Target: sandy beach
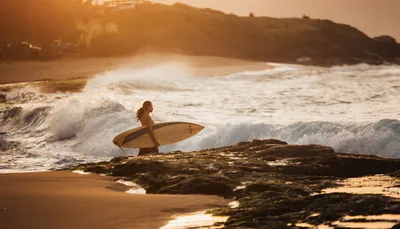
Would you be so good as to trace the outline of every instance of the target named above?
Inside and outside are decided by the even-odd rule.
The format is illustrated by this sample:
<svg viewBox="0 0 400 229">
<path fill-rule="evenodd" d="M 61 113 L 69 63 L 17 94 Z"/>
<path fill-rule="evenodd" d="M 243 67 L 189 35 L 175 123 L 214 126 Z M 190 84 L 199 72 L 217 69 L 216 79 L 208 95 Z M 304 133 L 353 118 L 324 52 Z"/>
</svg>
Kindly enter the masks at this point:
<svg viewBox="0 0 400 229">
<path fill-rule="evenodd" d="M 265 63 L 220 57 L 206 56 L 188 56 L 177 54 L 168 54 L 142 53 L 133 56 L 125 57 L 109 57 L 65 58 L 53 61 L 26 61 L 0 62 L 0 92 L 8 91 L 20 87 L 24 87 L 28 85 L 39 88 L 41 92 L 47 93 L 60 92 L 79 92 L 84 88 L 88 80 L 99 74 L 123 68 L 130 69 L 132 72 L 162 65 L 168 65 L 184 69 L 188 75 L 198 77 L 209 77 L 224 76 L 240 72 L 251 71 L 260 71 L 274 67 Z"/>
<path fill-rule="evenodd" d="M 0 174 L 0 229 L 19 229 L 23 228 L 38 229 L 70 229 L 105 228 L 109 229 L 158 228 L 163 226 L 177 214 L 189 213 L 225 205 L 227 201 L 215 196 L 189 195 L 137 195 L 124 193 L 125 186 L 114 182 L 115 178 L 106 177 L 95 175 L 82 175 L 65 171 L 60 172 L 23 173 L 15 174 Z"/>
<path fill-rule="evenodd" d="M 65 58 L 53 61 L 16 61 L 0 62 L 0 84 L 24 82 L 44 80 L 58 80 L 75 79 L 79 78 L 84 79 L 90 78 L 100 73 L 107 71 L 111 71 L 121 67 L 133 69 L 139 69 L 167 63 L 175 63 L 187 65 L 191 69 L 190 73 L 194 76 L 218 76 L 231 74 L 243 71 L 255 71 L 262 70 L 272 67 L 264 63 L 219 57 L 203 56 L 188 56 L 176 54 L 160 54 L 149 53 L 145 54 L 139 54 L 127 57 L 111 57 Z"/>
</svg>

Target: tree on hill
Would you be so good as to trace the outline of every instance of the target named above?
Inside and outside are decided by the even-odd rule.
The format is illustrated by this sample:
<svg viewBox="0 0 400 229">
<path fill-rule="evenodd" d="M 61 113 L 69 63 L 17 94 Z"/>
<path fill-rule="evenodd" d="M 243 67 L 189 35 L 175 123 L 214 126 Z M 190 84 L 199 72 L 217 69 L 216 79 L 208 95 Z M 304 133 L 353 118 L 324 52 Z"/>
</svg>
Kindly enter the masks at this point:
<svg viewBox="0 0 400 229">
<path fill-rule="evenodd" d="M 36 0 L 32 1 L 20 0 L 2 0 L 0 3 L 0 35 L 0 42 L 6 43 L 15 41 L 16 40 L 28 40 L 33 43 L 40 44 L 44 43 L 47 41 L 62 38 L 60 39 L 75 41 L 80 32 L 75 25 L 86 17 L 89 17 L 96 13 L 90 1 L 78 0 Z"/>
</svg>

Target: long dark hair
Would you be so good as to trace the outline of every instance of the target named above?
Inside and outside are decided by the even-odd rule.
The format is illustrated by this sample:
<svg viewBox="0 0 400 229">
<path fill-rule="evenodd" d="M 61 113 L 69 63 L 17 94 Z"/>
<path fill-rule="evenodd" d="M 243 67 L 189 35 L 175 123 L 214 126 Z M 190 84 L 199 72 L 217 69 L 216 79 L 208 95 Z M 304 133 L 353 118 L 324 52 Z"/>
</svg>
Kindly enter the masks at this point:
<svg viewBox="0 0 400 229">
<path fill-rule="evenodd" d="M 138 109 L 136 113 L 136 117 L 137 121 L 140 121 L 141 118 L 144 113 L 149 107 L 152 104 L 151 101 L 145 101 L 140 109 Z"/>
</svg>

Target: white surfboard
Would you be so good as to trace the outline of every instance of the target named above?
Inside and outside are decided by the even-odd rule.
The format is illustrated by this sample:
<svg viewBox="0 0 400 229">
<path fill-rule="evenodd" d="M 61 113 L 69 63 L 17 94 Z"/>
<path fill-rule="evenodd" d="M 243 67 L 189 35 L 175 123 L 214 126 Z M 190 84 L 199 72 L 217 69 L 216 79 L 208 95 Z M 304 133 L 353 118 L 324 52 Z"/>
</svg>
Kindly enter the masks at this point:
<svg viewBox="0 0 400 229">
<path fill-rule="evenodd" d="M 200 132 L 204 127 L 200 125 L 192 123 L 184 122 L 165 122 L 163 123 L 157 123 L 153 125 L 153 130 L 156 138 L 158 142 L 161 146 L 176 143 L 180 141 L 184 140 Z M 155 146 L 148 132 L 148 128 L 144 126 L 129 130 L 118 135 L 113 139 L 113 143 L 119 147 L 130 148 L 150 148 Z"/>
</svg>

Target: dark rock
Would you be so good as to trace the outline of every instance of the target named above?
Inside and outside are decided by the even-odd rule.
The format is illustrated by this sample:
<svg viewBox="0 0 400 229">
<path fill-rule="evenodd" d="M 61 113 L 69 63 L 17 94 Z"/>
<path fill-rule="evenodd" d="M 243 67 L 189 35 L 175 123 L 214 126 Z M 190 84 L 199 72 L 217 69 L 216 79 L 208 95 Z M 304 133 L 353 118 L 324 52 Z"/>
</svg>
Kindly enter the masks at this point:
<svg viewBox="0 0 400 229">
<path fill-rule="evenodd" d="M 214 195 L 218 195 L 226 197 L 232 195 L 232 188 L 225 183 L 224 182 L 211 179 L 207 178 L 197 177 L 192 178 L 185 179 L 185 180 L 174 185 L 163 188 L 160 191 L 160 193 L 179 194 L 199 194 Z"/>
<path fill-rule="evenodd" d="M 256 139 L 256 140 L 244 142 L 240 142 L 235 145 L 222 147 L 213 149 L 210 150 L 220 151 L 233 152 L 238 152 L 246 150 L 253 147 L 255 150 L 255 147 L 259 146 L 266 147 L 271 147 L 275 145 L 287 145 L 288 143 L 286 142 L 274 139 L 270 139 L 260 140 Z"/>
<path fill-rule="evenodd" d="M 295 157 L 335 157 L 335 154 L 334 150 L 330 147 L 323 146 L 317 145 L 276 145 L 274 146 L 269 148 L 262 152 L 257 153 L 261 156 L 267 155 L 268 156 L 274 155 L 273 156 L 288 158 Z"/>
<path fill-rule="evenodd" d="M 133 159 L 124 164 L 116 165 L 113 170 L 112 173 L 113 176 L 131 176 L 137 173 L 150 172 L 156 172 L 161 174 L 169 171 L 169 168 L 163 163 L 149 160 Z"/>
<path fill-rule="evenodd" d="M 290 159 L 287 163 L 287 165 L 277 166 L 281 172 L 287 173 L 298 174 L 314 175 L 329 176 L 339 176 L 343 174 L 343 165 L 336 155 L 334 151 L 331 147 L 327 147 L 318 145 L 274 145 L 262 150 L 257 151 L 256 155 L 270 161 L 272 156 L 278 159 Z"/>
<path fill-rule="evenodd" d="M 284 192 L 289 193 L 289 192 L 305 196 L 310 194 L 310 193 L 300 188 L 293 186 L 276 183 L 255 183 L 257 184 L 252 184 L 246 187 L 244 191 L 244 193 L 257 192 L 257 193 L 268 192 L 279 192 L 277 193 Z"/>
<path fill-rule="evenodd" d="M 388 214 L 400 214 L 400 206 L 397 200 L 391 198 L 378 195 L 358 195 L 339 193 L 333 194 L 310 197 L 315 199 L 312 204 L 307 209 L 312 212 L 318 212 L 322 213 L 319 216 L 312 219 L 312 224 L 320 224 L 329 220 L 336 220 L 348 214 L 350 211 L 352 215 L 378 215 L 382 214 L 382 208 Z"/>
<path fill-rule="evenodd" d="M 85 172 L 89 172 L 99 174 L 106 174 L 110 172 L 111 170 L 108 166 L 100 165 L 94 165 L 96 166 L 91 166 L 86 168 L 84 171 Z"/>
<path fill-rule="evenodd" d="M 253 140 L 252 144 L 253 144 L 252 146 L 264 144 L 270 144 L 281 145 L 285 145 L 289 144 L 287 142 L 275 139 L 266 139 L 262 140 Z"/>
<path fill-rule="evenodd" d="M 370 175 L 388 173 L 393 172 L 400 169 L 400 159 L 395 159 L 383 158 L 371 155 L 361 155 L 341 154 L 337 154 L 344 166 L 344 173 L 346 177 L 357 177 Z"/>
<path fill-rule="evenodd" d="M 387 175 L 398 178 L 400 178 L 400 170 L 396 170 L 396 171 L 389 173 Z"/>
<path fill-rule="evenodd" d="M 6 95 L 1 93 L 0 94 L 0 103 L 2 103 L 6 102 Z"/>
<path fill-rule="evenodd" d="M 396 199 L 379 195 L 364 195 L 336 193 L 310 195 L 314 193 L 321 193 L 322 189 L 337 186 L 337 181 L 345 177 L 376 174 L 388 171 L 388 175 L 399 177 L 398 159 L 387 159 L 374 156 L 341 154 L 336 154 L 332 148 L 318 145 L 291 145 L 275 140 L 256 140 L 252 142 L 245 142 L 230 146 L 187 153 L 183 152 L 175 152 L 153 155 L 143 158 L 118 157 L 108 162 L 94 163 L 77 166 L 82 170 L 102 173 L 106 172 L 114 176 L 123 176 L 127 179 L 131 180 L 145 188 L 147 193 L 190 194 L 218 195 L 224 197 L 233 197 L 240 202 L 240 206 L 234 209 L 230 208 L 217 209 L 212 213 L 230 216 L 224 228 L 287 228 L 289 223 L 293 225 L 299 222 L 305 222 L 315 225 L 336 221 L 346 215 L 391 214 L 400 214 L 400 205 Z M 317 216 L 309 217 L 312 213 L 318 213 Z"/>
<path fill-rule="evenodd" d="M 261 173 L 266 172 L 272 172 L 277 170 L 277 169 L 267 164 L 261 164 L 263 163 L 258 164 L 254 163 L 247 163 L 245 164 L 237 165 L 237 168 L 245 172 L 257 172 Z"/>
<path fill-rule="evenodd" d="M 271 184 L 262 184 L 258 183 L 256 184 L 252 184 L 246 187 L 245 192 L 257 192 L 274 191 L 283 191 L 281 186 L 279 186 Z"/>
<path fill-rule="evenodd" d="M 110 160 L 110 164 L 111 163 L 117 164 L 125 161 L 129 159 L 130 158 L 126 156 L 122 156 L 120 157 L 116 157 Z"/>
<path fill-rule="evenodd" d="M 73 168 L 70 169 L 72 170 L 84 170 L 89 167 L 92 167 L 97 165 L 97 163 L 95 163 L 91 162 L 93 163 L 82 164 L 77 166 Z M 102 163 L 104 162 L 100 162 L 98 163 Z"/>
<path fill-rule="evenodd" d="M 272 144 L 273 145 L 287 145 L 288 143 L 286 142 L 274 139 L 266 139 L 262 140 L 256 139 L 251 142 L 241 142 L 236 145 L 246 145 L 248 147 L 252 147 L 256 146 Z"/>
<path fill-rule="evenodd" d="M 399 223 L 395 225 L 390 229 L 400 229 L 400 223 Z"/>
</svg>

